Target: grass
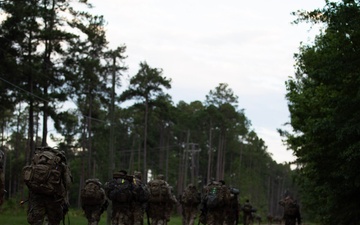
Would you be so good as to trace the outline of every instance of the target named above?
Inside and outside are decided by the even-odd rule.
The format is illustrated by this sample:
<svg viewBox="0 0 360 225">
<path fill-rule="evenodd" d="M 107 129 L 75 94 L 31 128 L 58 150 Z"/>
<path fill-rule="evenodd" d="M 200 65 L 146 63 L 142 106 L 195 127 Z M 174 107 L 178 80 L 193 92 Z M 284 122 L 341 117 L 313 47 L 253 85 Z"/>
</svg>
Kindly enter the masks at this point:
<svg viewBox="0 0 360 225">
<path fill-rule="evenodd" d="M 27 221 L 26 208 L 21 207 L 21 208 L 14 210 L 5 210 L 0 211 L 0 224 L 3 225 L 28 225 Z M 86 219 L 84 216 L 82 211 L 77 209 L 71 209 L 68 213 L 65 218 L 65 224 L 86 225 L 88 224 Z M 170 219 L 169 225 L 182 225 L 181 218 L 177 216 L 175 216 Z M 99 223 L 99 225 L 106 225 L 107 220 L 107 216 L 106 212 L 104 212 Z M 146 225 L 148 221 L 144 221 L 144 225 Z"/>
<path fill-rule="evenodd" d="M 28 225 L 26 212 L 27 208 L 26 204 L 21 206 L 13 200 L 8 200 L 5 204 L 0 207 L 0 225 Z M 71 209 L 68 213 L 65 218 L 65 224 L 86 225 L 88 224 L 86 219 L 83 214 L 83 211 L 79 209 Z M 181 217 L 174 215 L 170 220 L 169 225 L 182 225 Z M 99 225 L 107 225 L 107 215 L 105 211 L 101 218 Z M 317 225 L 314 223 L 304 222 L 303 225 Z M 143 225 L 147 225 L 146 217 Z M 267 221 L 263 221 L 262 224 L 267 225 Z M 194 224 L 198 224 L 198 220 L 196 220 Z M 239 224 L 242 224 L 242 221 L 239 221 Z M 255 222 L 254 225 L 258 225 Z"/>
<path fill-rule="evenodd" d="M 0 220 L 1 225 L 28 225 L 26 217 L 26 210 L 22 209 L 23 210 L 1 211 L 0 212 Z M 86 219 L 83 215 L 82 211 L 77 209 L 71 209 L 67 215 L 66 214 L 65 223 L 66 225 L 70 224 L 81 225 L 86 225 L 88 224 Z M 168 224 L 171 225 L 182 225 L 181 217 L 177 216 L 173 216 Z M 106 225 L 107 218 L 106 211 L 102 216 L 99 225 Z M 310 223 L 302 223 L 305 225 L 314 225 L 316 224 Z M 147 221 L 144 221 L 144 225 L 147 225 Z M 266 222 L 261 223 L 267 225 L 268 223 Z M 240 221 L 239 224 L 243 224 Z M 258 225 L 255 222 L 254 225 Z M 197 224 L 197 219 L 195 224 Z"/>
</svg>

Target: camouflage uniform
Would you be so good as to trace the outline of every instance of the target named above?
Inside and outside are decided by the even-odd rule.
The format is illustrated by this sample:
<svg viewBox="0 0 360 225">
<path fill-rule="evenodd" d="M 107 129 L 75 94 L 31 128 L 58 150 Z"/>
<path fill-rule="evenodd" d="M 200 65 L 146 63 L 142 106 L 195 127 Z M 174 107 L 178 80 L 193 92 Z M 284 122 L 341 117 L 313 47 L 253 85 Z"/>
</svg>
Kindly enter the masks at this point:
<svg viewBox="0 0 360 225">
<path fill-rule="evenodd" d="M 296 201 L 289 196 L 286 196 L 285 198 L 279 201 L 279 204 L 284 207 L 284 215 L 285 225 L 296 225 L 296 221 L 298 225 L 301 225 L 301 218 L 299 206 Z M 294 202 L 295 206 L 296 206 L 296 210 L 294 213 L 290 214 L 288 213 L 286 209 L 287 209 L 288 205 L 290 202 Z"/>
<path fill-rule="evenodd" d="M 5 191 L 5 182 L 4 175 L 3 170 L 4 172 L 3 168 L 5 163 L 5 155 L 0 149 L 0 207 L 3 204 Z"/>
<path fill-rule="evenodd" d="M 108 201 L 105 197 L 105 192 L 103 188 L 101 187 L 100 188 L 100 190 L 98 191 L 102 192 L 102 196 L 104 196 L 103 200 L 101 204 L 94 205 L 84 204 L 82 202 L 82 209 L 84 210 L 85 216 L 86 217 L 88 221 L 88 225 L 98 225 L 99 222 L 101 218 L 102 213 L 107 209 L 108 205 Z M 101 186 L 101 182 L 97 179 L 90 179 L 85 182 L 87 182 L 91 180 L 96 180 L 94 181 L 99 183 L 100 187 Z"/>
<path fill-rule="evenodd" d="M 62 189 L 61 193 L 57 193 L 53 195 L 47 195 L 43 194 L 35 193 L 29 189 L 29 199 L 27 220 L 29 224 L 34 225 L 41 225 L 46 217 L 49 225 L 59 225 L 61 221 L 64 217 L 68 210 L 69 205 L 68 196 L 68 192 L 72 179 L 71 173 L 66 161 L 65 157 L 64 152 L 49 148 L 50 147 L 43 147 L 37 150 L 41 150 L 39 151 L 49 150 L 56 153 L 61 159 L 60 169 L 62 176 L 61 180 L 62 184 Z"/>
<path fill-rule="evenodd" d="M 245 204 L 242 206 L 243 216 L 243 224 L 245 225 L 249 225 L 253 220 L 252 216 L 253 208 L 249 201 L 250 200 L 246 200 Z"/>
<path fill-rule="evenodd" d="M 229 202 L 225 207 L 226 213 L 225 220 L 225 224 L 228 225 L 233 225 L 238 223 L 239 215 L 239 208 L 238 196 L 239 192 L 238 189 L 232 188 L 230 188 L 230 197 Z"/>
<path fill-rule="evenodd" d="M 155 203 L 157 202 L 149 202 L 148 205 L 148 214 L 151 219 L 151 225 L 163 225 L 167 224 L 168 221 L 169 223 L 171 213 L 174 206 L 177 202 L 176 198 L 175 197 L 171 192 L 171 188 L 167 182 L 166 184 L 168 187 L 168 192 L 169 190 L 168 196 L 170 196 L 170 201 Z M 166 182 L 164 178 L 164 175 L 160 174 L 159 174 L 155 180 L 162 180 Z M 149 184 L 152 182 L 154 181 L 150 181 Z"/>
<path fill-rule="evenodd" d="M 136 199 L 132 202 L 133 210 L 133 224 L 136 225 L 143 225 L 144 215 L 147 202 L 139 201 L 139 200 L 135 198 Z M 134 175 L 134 183 L 139 182 L 141 182 L 142 178 L 142 176 L 140 172 L 135 172 Z"/>
<path fill-rule="evenodd" d="M 174 206 L 175 206 L 179 203 L 178 202 L 175 195 L 173 193 L 173 187 L 171 186 L 169 186 L 170 193 L 170 197 L 171 197 L 169 202 L 166 203 L 166 221 L 169 222 L 171 217 L 171 213 L 173 212 Z"/>
<path fill-rule="evenodd" d="M 200 203 L 201 200 L 195 185 L 191 184 L 189 184 L 182 194 L 180 204 L 181 202 L 183 212 L 182 213 L 183 219 L 182 217 L 183 223 L 183 225 L 193 225 L 197 216 L 198 211 L 198 207 Z M 186 193 L 193 193 L 197 195 L 196 198 L 196 199 L 190 201 L 186 199 L 187 197 Z"/>
<path fill-rule="evenodd" d="M 118 202 L 114 200 L 112 200 L 112 204 L 111 223 L 113 225 L 131 225 L 133 224 L 132 203 L 130 202 Z M 113 179 L 120 183 L 122 182 L 123 178 L 118 178 L 117 176 L 123 177 L 127 176 L 127 172 L 125 170 L 121 170 L 118 172 L 114 173 L 114 177 Z M 107 184 L 109 183 L 105 184 L 105 190 L 107 190 L 106 186 L 109 185 Z M 109 197 L 109 195 L 107 192 L 107 196 Z"/>
<path fill-rule="evenodd" d="M 105 208 L 103 205 L 86 205 L 81 207 L 83 208 L 83 209 L 88 222 L 88 225 L 98 225 L 99 222 L 101 218 L 102 213 L 104 212 Z"/>
<path fill-rule="evenodd" d="M 133 220 L 132 213 L 132 208 L 130 204 L 128 203 L 120 203 L 113 201 L 112 204 L 111 225 L 132 225 L 133 223 L 132 218 Z"/>
<path fill-rule="evenodd" d="M 30 193 L 29 198 L 28 212 L 27 219 L 28 223 L 32 225 L 42 225 L 46 216 L 49 225 L 59 225 L 61 221 L 65 216 L 64 212 L 65 208 L 64 208 L 66 204 L 63 197 L 59 196 L 51 196 L 38 194 Z"/>
<path fill-rule="evenodd" d="M 211 209 L 207 207 L 205 202 L 203 202 L 203 208 L 202 210 L 206 212 L 205 214 L 206 216 L 205 217 L 206 225 L 223 225 L 225 222 L 226 210 L 225 212 L 224 205 L 219 205 L 218 207 L 212 208 Z M 230 196 L 225 197 L 227 196 L 225 195 L 230 195 L 228 188 L 225 186 L 225 182 L 223 181 L 212 181 L 206 186 L 213 186 L 213 185 L 221 187 L 222 190 L 227 190 L 225 194 L 224 192 L 224 204 L 226 205 L 228 199 L 225 199 Z M 205 187 L 206 190 L 209 187 Z M 202 200 L 206 201 L 206 198 Z"/>
</svg>

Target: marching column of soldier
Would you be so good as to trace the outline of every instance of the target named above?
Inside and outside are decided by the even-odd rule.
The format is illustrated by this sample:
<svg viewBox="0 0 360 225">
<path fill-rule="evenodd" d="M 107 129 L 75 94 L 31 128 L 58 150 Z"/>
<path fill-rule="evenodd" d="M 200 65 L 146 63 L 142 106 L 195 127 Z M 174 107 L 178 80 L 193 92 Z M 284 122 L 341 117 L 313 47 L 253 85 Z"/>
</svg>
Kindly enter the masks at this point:
<svg viewBox="0 0 360 225">
<path fill-rule="evenodd" d="M 172 192 L 172 188 L 166 181 L 164 175 L 160 174 L 154 179 L 146 183 L 142 179 L 141 173 L 135 171 L 133 175 L 128 175 L 124 169 L 114 173 L 112 179 L 102 184 L 97 178 L 87 179 L 80 195 L 82 209 L 89 225 L 98 225 L 103 212 L 111 205 L 111 225 L 143 225 L 144 221 L 149 225 L 166 225 L 170 220 L 170 216 L 177 204 L 182 206 L 182 225 L 194 225 L 198 217 L 198 224 L 215 225 L 234 225 L 239 223 L 239 213 L 243 212 L 243 225 L 253 224 L 255 219 L 260 223 L 262 218 L 255 216 L 256 210 L 247 199 L 241 207 L 238 199 L 239 189 L 228 187 L 223 180 L 218 181 L 212 180 L 199 191 L 194 184 L 189 184 L 177 199 Z M 48 147 L 41 147 L 36 150 L 31 164 L 23 168 L 24 181 L 29 190 L 27 222 L 32 225 L 41 225 L 46 221 L 48 225 L 59 225 L 64 218 L 69 206 L 68 193 L 72 180 L 72 176 L 64 152 Z M 299 204 L 288 194 L 278 203 L 285 208 L 283 218 L 286 225 L 301 225 L 301 218 Z M 3 171 L 4 153 L 0 151 L 0 206 L 3 202 L 3 197 L 5 192 Z"/>
</svg>

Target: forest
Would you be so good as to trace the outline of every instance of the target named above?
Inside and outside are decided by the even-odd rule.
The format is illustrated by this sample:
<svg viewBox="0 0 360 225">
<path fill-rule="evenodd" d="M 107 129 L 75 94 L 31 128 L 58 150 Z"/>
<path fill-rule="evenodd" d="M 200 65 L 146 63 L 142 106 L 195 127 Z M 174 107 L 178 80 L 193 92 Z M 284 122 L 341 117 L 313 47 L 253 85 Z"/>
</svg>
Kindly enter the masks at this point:
<svg viewBox="0 0 360 225">
<path fill-rule="evenodd" d="M 2 15 L 0 39 L 0 80 L 1 148 L 6 154 L 5 178 L 6 182 L 7 199 L 26 199 L 27 189 L 22 180 L 22 168 L 30 162 L 36 148 L 49 145 L 65 152 L 74 180 L 70 193 L 70 202 L 72 207 L 80 207 L 79 192 L 86 179 L 95 177 L 104 182 L 111 178 L 113 172 L 124 168 L 130 173 L 140 170 L 147 181 L 158 174 L 163 174 L 178 196 L 189 183 L 195 183 L 199 189 L 212 179 L 224 179 L 229 186 L 240 189 L 240 201 L 244 202 L 247 197 L 265 216 L 269 213 L 280 216 L 281 210 L 277 203 L 287 189 L 296 192 L 296 185 L 292 182 L 290 164 L 277 164 L 271 157 L 263 140 L 257 135 L 245 113 L 238 105 L 238 98 L 228 84 L 221 83 L 207 94 L 204 101 L 184 102 L 174 103 L 166 90 L 171 88 L 172 81 L 161 68 L 154 68 L 145 61 L 139 63 L 139 71 L 131 77 L 129 86 L 119 93 L 123 77 L 127 70 L 126 63 L 126 44 L 110 50 L 105 31 L 106 21 L 104 16 L 91 14 L 84 9 L 92 5 L 87 1 L 42 1 L 26 0 L 22 1 L 2 1 L 0 4 Z M 120 107 L 120 103 L 126 103 L 127 107 Z M 56 130 L 56 135 L 48 130 Z"/>
<path fill-rule="evenodd" d="M 299 199 L 304 218 L 326 225 L 338 224 L 345 225 L 360 224 L 359 199 L 360 179 L 358 168 L 360 160 L 360 110 L 359 106 L 360 68 L 360 2 L 354 0 L 332 1 L 326 0 L 324 8 L 311 11 L 296 11 L 294 24 L 305 23 L 322 26 L 313 43 L 301 43 L 298 53 L 294 53 L 295 71 L 284 84 L 290 115 L 289 121 L 284 121 L 292 127 L 291 131 L 278 130 L 288 148 L 294 152 L 297 160 L 291 164 L 277 164 L 269 153 L 265 142 L 258 136 L 244 110 L 238 104 L 238 98 L 228 84 L 220 83 L 201 100 L 190 102 L 181 101 L 174 103 L 166 90 L 171 89 L 172 81 L 161 68 L 154 68 L 145 61 L 139 63 L 139 71 L 131 76 L 130 83 L 123 92 L 118 91 L 127 70 L 126 61 L 126 44 L 110 50 L 106 36 L 106 19 L 101 15 L 92 15 L 84 9 L 92 6 L 88 0 L 73 1 L 67 0 L 6 0 L 0 2 L 0 74 L 1 150 L 6 153 L 5 177 L 7 194 L 6 199 L 25 199 L 28 192 L 22 181 L 22 168 L 30 162 L 35 149 L 40 146 L 50 145 L 65 152 L 74 180 L 70 194 L 71 207 L 79 207 L 79 192 L 86 179 L 96 177 L 105 182 L 115 170 L 126 169 L 130 173 L 141 171 L 146 180 L 163 173 L 175 192 L 178 196 L 188 183 L 194 183 L 200 188 L 212 179 L 224 179 L 229 186 L 240 189 L 240 204 L 249 198 L 263 218 L 270 214 L 277 216 L 283 214 L 277 202 L 287 190 Z M 49 129 L 54 129 L 58 135 L 49 135 Z M 125 102 L 128 107 L 119 107 Z"/>
</svg>

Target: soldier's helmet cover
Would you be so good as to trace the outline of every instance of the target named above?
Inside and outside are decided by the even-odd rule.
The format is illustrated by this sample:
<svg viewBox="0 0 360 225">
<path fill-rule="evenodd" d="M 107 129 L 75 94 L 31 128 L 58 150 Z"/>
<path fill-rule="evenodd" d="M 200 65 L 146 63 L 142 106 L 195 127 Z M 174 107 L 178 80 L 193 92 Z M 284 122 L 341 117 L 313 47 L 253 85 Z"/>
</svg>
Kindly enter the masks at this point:
<svg viewBox="0 0 360 225">
<path fill-rule="evenodd" d="M 165 180 L 165 176 L 163 174 L 159 174 L 157 177 L 157 179 L 161 180 Z"/>
</svg>

